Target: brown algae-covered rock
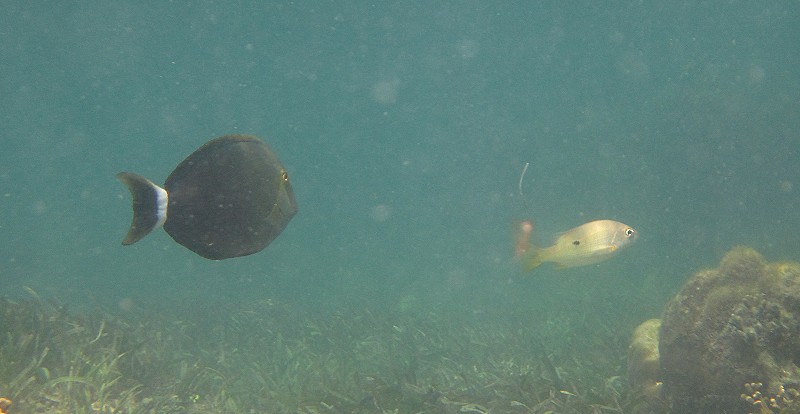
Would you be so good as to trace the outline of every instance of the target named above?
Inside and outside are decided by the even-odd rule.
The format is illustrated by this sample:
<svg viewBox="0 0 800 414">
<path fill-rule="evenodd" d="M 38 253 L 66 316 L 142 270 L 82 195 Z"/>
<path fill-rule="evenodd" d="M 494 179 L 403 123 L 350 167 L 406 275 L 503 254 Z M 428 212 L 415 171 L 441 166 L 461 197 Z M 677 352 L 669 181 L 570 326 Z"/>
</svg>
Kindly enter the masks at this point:
<svg viewBox="0 0 800 414">
<path fill-rule="evenodd" d="M 627 362 L 627 372 L 629 381 L 632 387 L 647 395 L 648 399 L 658 397 L 660 386 L 660 369 L 658 344 L 661 319 L 651 319 L 642 323 L 635 329 L 628 349 Z"/>
<path fill-rule="evenodd" d="M 628 348 L 627 363 L 627 375 L 633 391 L 634 399 L 637 403 L 632 407 L 633 413 L 645 413 L 649 414 L 665 412 L 660 393 L 662 385 L 661 378 L 659 350 L 659 334 L 661 323 L 661 319 L 650 319 L 639 325 L 634 331 Z"/>
<path fill-rule="evenodd" d="M 673 412 L 690 413 L 724 412 L 729 413 L 748 413 L 761 408 L 753 405 L 771 404 L 770 399 L 783 394 L 784 387 L 796 389 L 800 383 L 800 284 L 800 265 L 795 263 L 767 264 L 757 251 L 743 247 L 737 247 L 726 254 L 718 268 L 697 273 L 686 283 L 677 296 L 668 303 L 663 314 L 659 344 L 662 377 L 664 385 L 663 394 L 671 404 Z M 756 398 L 744 398 L 751 395 L 744 384 L 764 384 Z M 793 400 L 778 398 L 773 407 L 778 412 Z"/>
</svg>

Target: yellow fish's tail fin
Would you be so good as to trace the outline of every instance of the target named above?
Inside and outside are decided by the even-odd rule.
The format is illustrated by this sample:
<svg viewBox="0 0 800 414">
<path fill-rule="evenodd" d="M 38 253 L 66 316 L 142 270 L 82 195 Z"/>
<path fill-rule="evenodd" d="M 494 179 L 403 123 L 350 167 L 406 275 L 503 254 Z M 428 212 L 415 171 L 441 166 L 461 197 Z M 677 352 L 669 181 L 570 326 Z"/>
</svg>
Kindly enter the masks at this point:
<svg viewBox="0 0 800 414">
<path fill-rule="evenodd" d="M 543 249 L 533 246 L 531 246 L 522 258 L 522 267 L 525 272 L 529 272 L 541 265 L 544 261 Z"/>
</svg>

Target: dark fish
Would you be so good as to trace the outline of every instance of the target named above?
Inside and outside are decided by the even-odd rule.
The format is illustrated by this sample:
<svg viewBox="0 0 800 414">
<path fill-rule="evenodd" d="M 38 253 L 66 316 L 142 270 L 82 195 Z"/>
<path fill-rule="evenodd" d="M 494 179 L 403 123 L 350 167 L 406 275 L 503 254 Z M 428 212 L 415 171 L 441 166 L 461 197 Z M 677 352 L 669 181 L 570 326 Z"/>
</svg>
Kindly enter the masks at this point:
<svg viewBox="0 0 800 414">
<path fill-rule="evenodd" d="M 227 135 L 210 141 L 198 149 L 177 166 L 167 179 L 163 189 L 141 176 L 127 172 L 118 173 L 117 178 L 129 187 L 133 200 L 133 219 L 129 232 L 121 244 L 126 245 L 133 244 L 161 225 L 174 240 L 203 257 L 216 260 L 248 255 L 261 251 L 280 234 L 298 210 L 288 174 L 276 156 L 267 145 L 255 137 L 240 135 Z"/>
</svg>

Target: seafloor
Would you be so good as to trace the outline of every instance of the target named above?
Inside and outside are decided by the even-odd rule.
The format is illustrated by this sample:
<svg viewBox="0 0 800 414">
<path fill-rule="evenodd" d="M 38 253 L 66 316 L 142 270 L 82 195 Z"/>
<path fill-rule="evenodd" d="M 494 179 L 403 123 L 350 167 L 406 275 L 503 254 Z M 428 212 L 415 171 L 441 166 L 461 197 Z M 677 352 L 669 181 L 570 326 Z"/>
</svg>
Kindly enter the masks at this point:
<svg viewBox="0 0 800 414">
<path fill-rule="evenodd" d="M 642 400 L 631 392 L 624 375 L 627 345 L 632 324 L 596 314 L 591 321 L 549 322 L 539 326 L 526 325 L 525 319 L 502 314 L 440 314 L 424 311 L 399 313 L 356 306 L 331 312 L 311 312 L 271 301 L 232 305 L 203 303 L 196 308 L 174 310 L 136 310 L 119 315 L 99 310 L 92 312 L 71 312 L 63 305 L 41 299 L 32 292 L 30 300 L 0 300 L 0 396 L 14 401 L 8 413 L 577 413 L 636 413 Z"/>
</svg>

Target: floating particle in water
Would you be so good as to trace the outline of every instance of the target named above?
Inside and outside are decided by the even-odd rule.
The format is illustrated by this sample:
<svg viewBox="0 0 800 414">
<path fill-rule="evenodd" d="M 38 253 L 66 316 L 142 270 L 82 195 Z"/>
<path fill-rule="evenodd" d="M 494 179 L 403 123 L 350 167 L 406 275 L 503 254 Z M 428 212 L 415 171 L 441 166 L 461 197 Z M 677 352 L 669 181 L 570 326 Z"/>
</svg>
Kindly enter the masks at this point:
<svg viewBox="0 0 800 414">
<path fill-rule="evenodd" d="M 378 82 L 372 87 L 371 94 L 373 99 L 377 102 L 382 104 L 389 105 L 396 103 L 398 94 L 399 80 L 395 78 L 396 79 L 383 80 Z"/>
<path fill-rule="evenodd" d="M 748 76 L 751 82 L 755 83 L 759 83 L 763 82 L 766 76 L 766 71 L 762 66 L 758 65 L 752 65 L 748 71 Z"/>
<path fill-rule="evenodd" d="M 123 298 L 118 302 L 118 306 L 120 310 L 127 312 L 128 312 L 132 311 L 134 307 L 134 303 L 133 299 L 129 298 Z"/>
<path fill-rule="evenodd" d="M 41 215 L 48 211 L 47 210 L 47 205 L 45 201 L 41 200 L 38 200 L 34 202 L 33 206 L 33 210 L 36 215 Z"/>
<path fill-rule="evenodd" d="M 479 46 L 477 42 L 471 39 L 463 39 L 458 42 L 456 47 L 460 57 L 466 59 L 471 59 L 477 56 L 479 52 Z"/>
<path fill-rule="evenodd" d="M 370 213 L 370 217 L 377 222 L 385 222 L 391 217 L 392 211 L 391 207 L 384 204 L 380 204 L 373 207 Z"/>
</svg>

